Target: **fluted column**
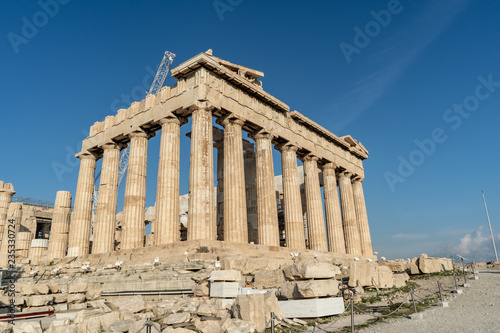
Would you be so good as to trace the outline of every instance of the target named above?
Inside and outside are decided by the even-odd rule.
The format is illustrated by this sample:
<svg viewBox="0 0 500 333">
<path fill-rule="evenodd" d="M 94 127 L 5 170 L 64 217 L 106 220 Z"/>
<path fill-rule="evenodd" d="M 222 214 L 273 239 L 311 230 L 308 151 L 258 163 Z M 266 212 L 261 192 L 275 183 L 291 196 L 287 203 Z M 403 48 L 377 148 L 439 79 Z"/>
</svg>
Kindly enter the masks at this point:
<svg viewBox="0 0 500 333">
<path fill-rule="evenodd" d="M 326 163 L 323 168 L 324 197 L 327 231 L 329 247 L 329 252 L 346 253 L 344 237 L 338 192 L 336 176 L 336 165 L 333 163 Z"/>
<path fill-rule="evenodd" d="M 87 153 L 77 156 L 80 160 L 80 167 L 74 204 L 68 242 L 68 249 L 67 256 L 77 256 L 89 254 L 92 213 L 92 208 L 94 185 L 95 179 L 96 157 L 90 153 Z"/>
<path fill-rule="evenodd" d="M 257 207 L 258 229 L 258 243 L 262 245 L 278 246 L 280 245 L 277 207 L 275 189 L 272 149 L 272 137 L 271 133 L 261 132 L 253 135 L 256 145 L 256 161 Z"/>
<path fill-rule="evenodd" d="M 363 189 L 362 184 L 363 178 L 358 177 L 353 180 L 352 184 L 353 188 L 353 194 L 356 213 L 357 222 L 359 230 L 361 243 L 361 248 L 363 256 L 371 257 L 373 254 L 371 239 L 368 221 L 366 208 Z"/>
<path fill-rule="evenodd" d="M 220 241 L 224 240 L 224 184 L 224 144 L 223 140 L 215 142 L 214 146 L 217 150 L 217 179 L 216 212 L 217 238 Z"/>
<path fill-rule="evenodd" d="M 258 243 L 258 226 L 257 207 L 256 172 L 256 158 L 253 144 L 248 143 L 248 147 L 244 147 L 244 154 L 245 181 L 246 191 L 247 216 L 248 234 L 248 242 Z"/>
<path fill-rule="evenodd" d="M 155 214 L 156 212 L 154 239 L 154 244 L 166 244 L 180 241 L 179 203 L 180 189 L 180 127 L 186 120 L 175 117 L 170 117 L 160 120 L 162 128 L 159 160 L 156 203 Z"/>
<path fill-rule="evenodd" d="M 306 249 L 305 240 L 300 187 L 297 166 L 297 157 L 296 153 L 298 148 L 293 145 L 285 145 L 280 148 L 282 164 L 282 174 L 283 192 L 284 212 L 285 228 L 286 246 L 291 248 L 300 249 Z"/>
<path fill-rule="evenodd" d="M 14 194 L 16 193 L 12 184 L 10 183 L 5 183 L 2 181 L 0 181 L 0 240 L 2 240 L 4 227 L 7 222 L 7 218 L 8 208 Z"/>
<path fill-rule="evenodd" d="M 307 219 L 309 238 L 309 246 L 311 250 L 322 251 L 327 251 L 327 244 L 322 202 L 320 185 L 319 180 L 318 157 L 311 155 L 304 157 L 304 177 L 306 197 L 307 213 Z"/>
<path fill-rule="evenodd" d="M 118 188 L 119 169 L 120 159 L 120 146 L 113 142 L 103 145 L 103 158 L 97 202 L 92 250 L 92 253 L 102 253 L 109 252 L 114 250 L 114 241 L 115 237 L 114 233 L 116 228 L 116 219 Z M 50 242 L 49 244 L 49 253 L 50 251 Z"/>
<path fill-rule="evenodd" d="M 234 118 L 227 118 L 221 123 L 224 127 L 224 240 L 229 242 L 248 243 L 248 233 L 246 204 L 245 181 L 243 154 L 242 129 L 245 120 Z"/>
<path fill-rule="evenodd" d="M 124 217 L 122 231 L 121 249 L 132 249 L 144 246 L 145 230 L 145 210 L 146 188 L 147 158 L 148 134 L 141 130 L 136 130 L 130 134 L 130 148 L 126 182 L 123 213 Z"/>
<path fill-rule="evenodd" d="M 201 239 L 216 240 L 216 211 L 215 206 L 214 183 L 213 144 L 212 114 L 211 107 L 203 103 L 198 107 L 194 107 L 192 114 L 192 125 L 191 144 L 190 167 L 189 192 L 188 225 L 187 239 L 192 240 Z"/>
<path fill-rule="evenodd" d="M 61 258 L 65 257 L 68 245 L 68 235 L 70 226 L 71 206 L 71 193 L 68 191 L 58 191 L 56 195 L 51 226 L 47 256 L 49 260 Z"/>
<path fill-rule="evenodd" d="M 11 264 L 15 262 L 15 238 L 20 228 L 23 204 L 21 203 L 14 202 L 9 205 L 7 216 L 7 221 L 4 228 L 4 231 L 0 248 L 0 267 L 9 267 L 9 260 Z"/>
<path fill-rule="evenodd" d="M 346 251 L 347 254 L 360 255 L 362 254 L 360 240 L 360 235 L 356 215 L 351 178 L 352 174 L 345 171 L 339 174 L 339 185 L 340 199 L 342 211 L 343 226 Z"/>
</svg>

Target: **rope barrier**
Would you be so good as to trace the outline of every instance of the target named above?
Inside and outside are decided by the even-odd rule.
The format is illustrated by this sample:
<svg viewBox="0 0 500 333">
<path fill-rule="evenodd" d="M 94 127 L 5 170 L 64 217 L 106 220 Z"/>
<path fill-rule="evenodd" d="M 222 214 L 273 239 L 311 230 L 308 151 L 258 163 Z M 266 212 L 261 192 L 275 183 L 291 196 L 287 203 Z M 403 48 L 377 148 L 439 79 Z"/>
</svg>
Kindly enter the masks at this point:
<svg viewBox="0 0 500 333">
<path fill-rule="evenodd" d="M 354 308 L 355 308 L 359 311 L 368 315 L 370 315 L 377 318 L 382 318 L 387 317 L 393 314 L 399 310 L 406 302 L 408 300 L 408 296 L 411 294 L 409 293 L 408 292 L 404 300 L 397 309 L 388 314 L 384 315 L 375 315 L 372 313 L 370 313 L 359 308 L 360 307 L 354 306 Z"/>
</svg>

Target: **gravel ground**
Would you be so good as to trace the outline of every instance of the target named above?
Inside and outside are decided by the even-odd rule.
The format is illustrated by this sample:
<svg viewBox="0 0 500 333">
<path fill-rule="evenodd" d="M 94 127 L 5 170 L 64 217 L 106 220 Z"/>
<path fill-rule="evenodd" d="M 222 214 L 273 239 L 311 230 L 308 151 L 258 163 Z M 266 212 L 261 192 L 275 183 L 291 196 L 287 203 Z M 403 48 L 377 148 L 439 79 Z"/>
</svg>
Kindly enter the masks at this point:
<svg viewBox="0 0 500 333">
<path fill-rule="evenodd" d="M 500 269 L 483 269 L 479 271 L 479 280 L 470 280 L 471 288 L 463 288 L 464 293 L 448 299 L 449 307 L 445 308 L 438 307 L 434 307 L 424 311 L 422 320 L 398 319 L 391 320 L 387 322 L 378 324 L 374 324 L 367 328 L 356 331 L 362 333 L 375 333 L 380 332 L 387 333 L 418 332 L 500 332 Z"/>
</svg>

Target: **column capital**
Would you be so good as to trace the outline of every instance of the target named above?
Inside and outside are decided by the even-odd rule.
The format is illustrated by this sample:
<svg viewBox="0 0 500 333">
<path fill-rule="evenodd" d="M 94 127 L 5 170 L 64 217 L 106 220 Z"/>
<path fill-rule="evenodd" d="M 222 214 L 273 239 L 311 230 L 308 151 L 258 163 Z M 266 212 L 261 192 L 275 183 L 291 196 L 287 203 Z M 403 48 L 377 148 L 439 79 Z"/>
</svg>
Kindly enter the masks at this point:
<svg viewBox="0 0 500 333">
<path fill-rule="evenodd" d="M 97 156 L 94 153 L 90 152 L 86 151 L 88 152 L 81 152 L 75 155 L 75 157 L 80 159 L 81 160 L 88 159 L 97 160 Z"/>
<path fill-rule="evenodd" d="M 303 156 L 303 160 L 304 162 L 307 161 L 317 162 L 319 159 L 319 157 L 315 155 L 311 154 L 310 154 Z"/>
<path fill-rule="evenodd" d="M 354 175 L 352 178 L 353 183 L 356 182 L 362 183 L 364 181 L 364 177 L 362 177 L 358 175 Z"/>
<path fill-rule="evenodd" d="M 275 145 L 275 149 L 276 149 L 281 152 L 297 152 L 298 150 L 298 146 L 294 144 L 290 143 L 286 143 L 279 145 Z"/>
<path fill-rule="evenodd" d="M 122 149 L 123 147 L 123 145 L 117 143 L 112 141 L 110 141 L 103 144 L 101 148 L 104 150 Z"/>
<path fill-rule="evenodd" d="M 150 132 L 148 133 L 140 128 L 134 130 L 130 133 L 128 135 L 129 139 L 130 138 L 140 137 L 149 139 L 155 136 L 156 135 L 155 132 Z"/>
<path fill-rule="evenodd" d="M 325 163 L 322 168 L 324 170 L 336 170 L 338 166 L 339 165 L 333 162 L 327 162 L 329 163 Z"/>
<path fill-rule="evenodd" d="M 182 117 L 172 114 L 168 116 L 159 120 L 158 123 L 161 125 L 172 123 L 177 124 L 181 126 L 187 123 L 189 121 L 184 117 Z"/>
<path fill-rule="evenodd" d="M 229 124 L 233 124 L 238 125 L 241 127 L 245 124 L 245 120 L 241 118 L 234 115 L 230 115 L 217 121 L 217 123 L 225 127 Z"/>
<path fill-rule="evenodd" d="M 198 110 L 203 109 L 212 112 L 216 110 L 217 108 L 209 102 L 207 101 L 197 101 L 196 104 L 194 104 L 188 107 L 188 110 L 192 112 Z"/>
<path fill-rule="evenodd" d="M 269 132 L 264 130 L 262 130 L 257 132 L 251 133 L 250 132 L 249 137 L 255 140 L 264 139 L 272 140 L 274 136 Z"/>
<path fill-rule="evenodd" d="M 339 178 L 350 178 L 348 179 L 352 178 L 352 173 L 346 170 L 342 171 L 338 173 Z"/>
</svg>

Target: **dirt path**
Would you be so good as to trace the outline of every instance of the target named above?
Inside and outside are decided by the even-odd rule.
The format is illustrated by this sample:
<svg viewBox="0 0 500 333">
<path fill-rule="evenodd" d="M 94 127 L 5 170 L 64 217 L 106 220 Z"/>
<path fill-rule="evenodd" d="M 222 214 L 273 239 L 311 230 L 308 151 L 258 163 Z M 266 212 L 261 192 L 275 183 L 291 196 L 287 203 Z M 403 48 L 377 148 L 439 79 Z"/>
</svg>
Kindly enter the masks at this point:
<svg viewBox="0 0 500 333">
<path fill-rule="evenodd" d="M 434 307 L 423 312 L 424 318 L 421 320 L 399 319 L 391 320 L 387 322 L 373 325 L 367 328 L 356 331 L 362 333 L 379 333 L 431 332 L 500 332 L 500 269 L 484 269 L 479 271 L 479 280 L 470 280 L 471 288 L 463 288 L 464 293 L 460 295 L 448 299 L 449 307 L 446 308 Z"/>
</svg>

